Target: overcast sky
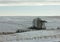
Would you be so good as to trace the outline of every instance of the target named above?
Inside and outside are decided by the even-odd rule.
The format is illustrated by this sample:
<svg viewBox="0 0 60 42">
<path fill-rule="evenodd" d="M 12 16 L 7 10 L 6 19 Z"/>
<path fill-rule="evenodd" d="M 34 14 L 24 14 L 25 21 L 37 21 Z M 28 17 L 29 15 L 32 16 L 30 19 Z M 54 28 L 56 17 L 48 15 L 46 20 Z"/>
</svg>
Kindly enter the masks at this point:
<svg viewBox="0 0 60 42">
<path fill-rule="evenodd" d="M 0 0 L 1 1 L 60 1 L 60 0 Z"/>
<path fill-rule="evenodd" d="M 60 13 L 60 5 L 45 5 L 41 6 L 0 6 L 0 15 L 4 15 L 5 17 L 5 15 L 9 16 L 13 16 L 11 15 L 16 16 L 21 16 L 19 15 L 26 16 L 32 16 L 30 15 L 35 16 L 47 16 L 45 15 L 49 16 L 54 15 L 58 15 L 59 17 Z"/>
</svg>

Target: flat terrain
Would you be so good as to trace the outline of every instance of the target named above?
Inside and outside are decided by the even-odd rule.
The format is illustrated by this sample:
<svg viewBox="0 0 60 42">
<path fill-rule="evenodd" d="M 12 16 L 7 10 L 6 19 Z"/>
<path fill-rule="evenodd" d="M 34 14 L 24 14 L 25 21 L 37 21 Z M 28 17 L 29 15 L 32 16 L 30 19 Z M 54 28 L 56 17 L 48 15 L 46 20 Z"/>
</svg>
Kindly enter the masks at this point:
<svg viewBox="0 0 60 42">
<path fill-rule="evenodd" d="M 32 31 L 20 33 L 18 33 L 7 35 L 0 35 L 0 42 L 59 42 L 60 40 L 60 30 L 40 30 L 36 31 Z"/>
</svg>

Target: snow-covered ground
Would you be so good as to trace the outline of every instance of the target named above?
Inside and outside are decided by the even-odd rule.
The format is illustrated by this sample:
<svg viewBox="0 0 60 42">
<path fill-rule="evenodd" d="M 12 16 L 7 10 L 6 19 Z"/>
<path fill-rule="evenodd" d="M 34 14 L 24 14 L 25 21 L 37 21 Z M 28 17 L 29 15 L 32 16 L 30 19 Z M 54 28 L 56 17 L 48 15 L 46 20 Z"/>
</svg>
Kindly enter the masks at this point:
<svg viewBox="0 0 60 42">
<path fill-rule="evenodd" d="M 39 30 L 37 31 L 30 31 L 21 33 L 17 33 L 8 35 L 0 35 L 0 42 L 60 42 L 60 30 Z M 0 32 L 16 32 L 17 29 L 24 29 L 24 30 L 31 26 L 32 26 L 32 22 L 34 18 L 37 18 L 35 17 L 27 17 L 29 18 L 25 17 L 0 17 Z M 52 29 L 50 28 L 57 29 L 55 28 L 60 27 L 60 16 L 58 17 L 39 17 L 43 20 L 46 20 L 47 21 L 46 26 L 47 29 Z"/>
<path fill-rule="evenodd" d="M 32 26 L 32 23 L 33 19 L 38 18 L 36 17 L 32 16 L 34 17 L 24 16 L 9 16 L 11 17 L 7 16 L 1 16 L 0 19 L 0 32 L 14 32 L 18 29 L 27 29 L 27 28 Z M 46 17 L 42 16 L 38 16 L 43 20 L 46 20 L 47 21 L 46 26 L 47 29 L 51 29 L 52 28 L 57 29 L 55 28 L 60 27 L 60 16 L 56 17 L 51 17 L 53 16 L 49 17 L 45 16 Z"/>
<path fill-rule="evenodd" d="M 13 34 L 7 35 L 0 35 L 0 42 L 59 42 L 60 40 L 60 30 L 40 30 L 36 31 L 32 31 L 20 33 Z"/>
</svg>

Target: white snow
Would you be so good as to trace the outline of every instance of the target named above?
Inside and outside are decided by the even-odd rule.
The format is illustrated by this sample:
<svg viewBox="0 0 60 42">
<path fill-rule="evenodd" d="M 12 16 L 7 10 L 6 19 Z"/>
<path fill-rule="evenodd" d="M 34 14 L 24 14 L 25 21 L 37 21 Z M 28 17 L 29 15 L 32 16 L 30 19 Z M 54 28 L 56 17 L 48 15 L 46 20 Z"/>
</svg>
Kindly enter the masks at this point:
<svg viewBox="0 0 60 42">
<path fill-rule="evenodd" d="M 59 33 L 60 30 L 40 30 L 36 31 L 32 31 L 20 33 L 13 34 L 7 35 L 0 35 L 0 42 L 56 42 L 60 41 L 60 31 Z"/>
</svg>

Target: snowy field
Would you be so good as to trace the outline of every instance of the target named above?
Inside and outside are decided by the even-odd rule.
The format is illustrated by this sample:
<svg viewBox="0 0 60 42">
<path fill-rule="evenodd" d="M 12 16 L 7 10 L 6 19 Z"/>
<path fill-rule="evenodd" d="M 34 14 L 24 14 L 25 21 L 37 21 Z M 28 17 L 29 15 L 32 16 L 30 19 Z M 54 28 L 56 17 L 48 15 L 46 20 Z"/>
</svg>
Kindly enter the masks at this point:
<svg viewBox="0 0 60 42">
<path fill-rule="evenodd" d="M 0 35 L 0 42 L 60 42 L 60 30 L 39 30 L 37 31 L 32 31 L 21 33 L 12 34 L 8 35 Z"/>
<path fill-rule="evenodd" d="M 18 33 L 7 35 L 0 35 L 0 42 L 60 42 L 60 30 L 55 29 L 58 27 L 60 27 L 60 17 L 39 17 L 43 20 L 46 20 L 47 21 L 46 26 L 47 30 L 44 30 L 32 31 L 20 33 Z M 27 16 L 23 17 L 24 16 L 20 17 L 15 16 L 17 17 L 12 16 L 14 17 L 5 16 L 7 17 L 3 16 L 5 17 L 0 17 L 0 32 L 16 32 L 17 29 L 27 29 L 27 28 L 32 26 L 32 22 L 34 18 L 37 18 L 35 17 L 28 17 L 27 19 Z M 47 29 L 51 29 L 52 28 L 56 30 L 49 30 Z"/>
<path fill-rule="evenodd" d="M 26 16 L 9 16 L 11 17 L 7 16 L 0 16 L 0 32 L 14 32 L 18 29 L 27 29 L 27 28 L 32 26 L 32 23 L 33 19 L 37 18 L 38 17 L 34 17 L 30 16 L 32 17 Z M 46 26 L 47 29 L 51 29 L 52 28 L 57 29 L 55 28 L 60 27 L 60 17 L 58 17 L 60 16 L 56 17 L 51 16 L 53 17 L 41 16 L 39 17 L 43 20 L 46 20 L 47 21 Z"/>
</svg>

